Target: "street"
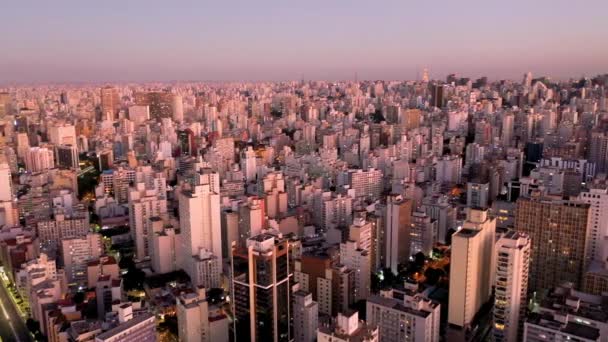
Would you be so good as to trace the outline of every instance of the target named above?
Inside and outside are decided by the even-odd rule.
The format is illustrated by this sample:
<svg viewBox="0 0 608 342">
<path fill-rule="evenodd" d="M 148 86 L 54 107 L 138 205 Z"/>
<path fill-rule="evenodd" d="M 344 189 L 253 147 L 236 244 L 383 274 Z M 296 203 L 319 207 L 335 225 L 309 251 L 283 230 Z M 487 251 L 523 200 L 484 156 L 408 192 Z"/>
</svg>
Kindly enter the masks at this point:
<svg viewBox="0 0 608 342">
<path fill-rule="evenodd" d="M 2 341 L 6 341 L 27 342 L 32 341 L 29 332 L 19 314 L 8 296 L 6 288 L 0 285 L 0 337 L 2 337 Z"/>
</svg>

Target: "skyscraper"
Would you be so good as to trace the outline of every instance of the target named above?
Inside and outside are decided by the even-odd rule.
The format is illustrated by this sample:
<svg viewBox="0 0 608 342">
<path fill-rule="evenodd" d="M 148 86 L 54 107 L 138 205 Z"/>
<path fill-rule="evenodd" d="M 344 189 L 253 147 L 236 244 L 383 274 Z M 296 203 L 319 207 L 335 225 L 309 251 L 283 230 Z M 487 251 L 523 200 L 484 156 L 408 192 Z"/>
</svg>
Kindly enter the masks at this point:
<svg viewBox="0 0 608 342">
<path fill-rule="evenodd" d="M 382 290 L 379 295 L 374 295 L 368 298 L 366 306 L 366 321 L 369 326 L 377 326 L 379 329 L 379 337 L 381 341 L 390 342 L 410 341 L 415 342 L 440 342 L 440 304 L 434 301 L 417 294 L 413 294 L 412 291 L 401 291 L 396 289 Z"/>
<path fill-rule="evenodd" d="M 196 292 L 182 293 L 176 300 L 176 308 L 178 323 L 178 334 L 180 342 L 229 342 L 228 318 L 223 312 L 216 307 L 209 304 L 206 295 L 206 290 L 202 287 L 197 287 Z"/>
<path fill-rule="evenodd" d="M 589 204 L 550 197 L 538 197 L 526 198 L 520 197 L 517 202 L 515 229 L 520 232 L 527 233 L 532 241 L 532 250 L 529 283 L 529 291 L 534 291 L 550 288 L 564 282 L 572 282 L 576 288 L 580 288 L 583 273 L 586 268 L 586 247 L 588 232 Z"/>
<path fill-rule="evenodd" d="M 509 231 L 500 238 L 496 245 L 496 265 L 494 282 L 495 290 L 494 313 L 494 337 L 497 342 L 516 342 L 521 340 L 522 331 L 526 305 L 531 242 L 527 235 L 513 231 Z"/>
<path fill-rule="evenodd" d="M 577 198 L 580 202 L 588 203 L 590 207 L 589 231 L 587 249 L 587 256 L 589 259 L 601 261 L 606 261 L 608 257 L 608 248 L 606 248 L 606 237 L 608 237 L 608 189 L 604 187 L 594 187 L 586 191 L 581 192 Z"/>
<path fill-rule="evenodd" d="M 490 299 L 493 282 L 493 272 L 492 268 L 494 255 L 494 245 L 496 220 L 489 218 L 487 210 L 468 209 L 467 219 L 463 224 L 462 229 L 452 235 L 452 244 L 451 265 L 449 287 L 450 294 L 448 316 L 448 323 L 461 328 L 467 328 L 472 322 L 474 317 L 482 306 Z"/>
<path fill-rule="evenodd" d="M 152 243 L 152 237 L 155 233 L 152 229 L 151 219 L 155 217 L 165 218 L 167 214 L 167 203 L 166 194 L 157 191 L 153 189 L 147 189 L 145 183 L 141 182 L 130 188 L 128 194 L 129 216 L 129 222 L 132 238 L 135 243 L 137 260 L 142 261 L 151 257 Z M 162 178 L 163 183 L 165 178 Z"/>
<path fill-rule="evenodd" d="M 205 286 L 206 288 L 219 287 L 220 283 L 221 261 L 222 252 L 221 217 L 219 186 L 219 177 L 217 173 L 208 173 L 200 175 L 196 185 L 192 189 L 184 190 L 179 194 L 180 227 L 182 236 L 183 252 L 186 256 L 184 268 L 191 278 L 195 286 Z"/>
<path fill-rule="evenodd" d="M 275 235 L 264 233 L 248 239 L 245 248 L 239 248 L 233 243 L 232 261 L 233 277 L 232 289 L 233 311 L 235 316 L 234 329 L 236 341 L 272 341 L 279 342 L 292 340 L 291 317 L 291 280 L 292 274 L 289 268 L 289 248 L 288 241 L 279 234 Z"/>
<path fill-rule="evenodd" d="M 117 114 L 120 107 L 120 102 L 118 93 L 116 88 L 110 86 L 101 88 L 101 103 L 102 119 L 113 120 L 115 119 Z"/>
<path fill-rule="evenodd" d="M 173 106 L 175 105 L 174 99 L 175 95 L 169 92 L 162 91 L 160 92 L 136 92 L 134 95 L 134 101 L 136 105 L 145 106 L 149 106 L 150 113 L 150 117 L 154 119 L 159 120 L 163 118 L 172 118 L 174 114 L 174 110 Z"/>
<path fill-rule="evenodd" d="M 408 199 L 404 199 L 399 195 L 390 195 L 387 197 L 384 241 L 385 243 L 383 257 L 384 255 L 384 267 L 390 268 L 393 273 L 397 274 L 399 264 L 406 263 L 410 255 L 410 230 L 412 206 L 412 202 Z"/>
<path fill-rule="evenodd" d="M 588 158 L 589 162 L 595 163 L 596 167 L 596 172 L 601 173 L 607 171 L 608 167 L 608 136 L 605 132 L 601 131 L 596 131 L 591 133 L 591 138 L 589 144 Z"/>
<path fill-rule="evenodd" d="M 318 325 L 318 311 L 319 307 L 317 302 L 313 301 L 312 294 L 302 291 L 296 291 L 293 296 L 294 340 L 296 342 L 314 342 L 316 339 L 316 332 Z"/>
</svg>

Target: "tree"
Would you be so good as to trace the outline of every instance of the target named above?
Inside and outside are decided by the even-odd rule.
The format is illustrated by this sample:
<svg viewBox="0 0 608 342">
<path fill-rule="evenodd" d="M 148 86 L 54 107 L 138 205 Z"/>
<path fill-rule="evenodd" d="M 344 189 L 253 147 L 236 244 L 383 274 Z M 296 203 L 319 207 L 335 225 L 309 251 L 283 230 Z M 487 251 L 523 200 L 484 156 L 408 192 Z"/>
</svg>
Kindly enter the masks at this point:
<svg viewBox="0 0 608 342">
<path fill-rule="evenodd" d="M 426 261 L 426 257 L 424 253 L 420 252 L 419 252 L 414 255 L 414 262 L 415 264 L 418 268 L 419 269 L 423 267 Z"/>
</svg>

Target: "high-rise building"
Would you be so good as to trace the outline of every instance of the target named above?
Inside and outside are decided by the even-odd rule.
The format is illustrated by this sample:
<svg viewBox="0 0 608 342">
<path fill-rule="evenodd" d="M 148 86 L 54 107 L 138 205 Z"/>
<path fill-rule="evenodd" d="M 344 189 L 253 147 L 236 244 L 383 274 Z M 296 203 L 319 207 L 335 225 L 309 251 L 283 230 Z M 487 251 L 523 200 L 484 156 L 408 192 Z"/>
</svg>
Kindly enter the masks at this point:
<svg viewBox="0 0 608 342">
<path fill-rule="evenodd" d="M 588 160 L 596 165 L 596 173 L 602 173 L 608 171 L 608 136 L 605 132 L 599 131 L 595 131 L 591 133 L 591 137 L 589 143 Z"/>
<path fill-rule="evenodd" d="M 566 283 L 549 290 L 535 310 L 529 313 L 524 326 L 523 341 L 581 341 L 588 342 L 593 341 L 604 342 L 608 340 L 608 304 L 608 297 L 605 293 L 601 295 L 594 295 L 574 290 L 571 283 Z"/>
<path fill-rule="evenodd" d="M 219 185 L 219 175 L 215 173 L 200 174 L 196 185 L 191 189 L 182 191 L 179 195 L 179 202 L 180 224 L 183 246 L 182 251 L 185 255 L 184 268 L 191 278 L 194 285 L 212 288 L 220 286 L 220 279 L 222 248 L 221 215 Z"/>
<path fill-rule="evenodd" d="M 455 155 L 444 155 L 441 159 L 437 160 L 436 167 L 436 181 L 443 184 L 457 184 L 461 182 L 462 170 L 462 157 Z"/>
<path fill-rule="evenodd" d="M 83 237 L 75 237 L 61 240 L 61 255 L 67 279 L 71 283 L 82 286 L 87 285 L 87 266 L 88 262 L 99 258 L 103 252 L 103 246 L 100 234 L 90 233 Z"/>
<path fill-rule="evenodd" d="M 260 234 L 264 225 L 265 218 L 264 217 L 264 201 L 256 197 L 257 198 L 250 198 L 247 203 L 241 204 L 239 208 L 239 218 L 238 237 L 239 245 L 244 246 L 247 239 L 250 237 Z"/>
<path fill-rule="evenodd" d="M 147 313 L 132 318 L 125 322 L 120 324 L 116 327 L 100 334 L 95 337 L 95 342 L 117 342 L 140 341 L 148 341 L 153 342 L 157 341 L 155 317 L 152 313 Z"/>
<path fill-rule="evenodd" d="M 289 265 L 289 242 L 280 235 L 275 235 L 264 233 L 248 239 L 246 248 L 239 248 L 234 243 L 232 252 L 233 296 L 233 310 L 235 317 L 234 325 L 235 341 L 290 341 L 293 337 L 291 314 L 291 279 L 292 275 Z"/>
<path fill-rule="evenodd" d="M 489 182 L 483 182 L 475 181 L 473 182 L 467 182 L 466 188 L 467 194 L 467 206 L 475 208 L 488 208 L 489 204 L 490 188 Z"/>
<path fill-rule="evenodd" d="M 589 231 L 587 247 L 587 258 L 599 261 L 606 261 L 608 257 L 608 246 L 606 246 L 606 240 L 608 236 L 608 188 L 602 187 L 592 187 L 591 189 L 582 192 L 578 195 L 577 200 L 590 204 L 590 209 L 589 214 L 590 218 L 589 225 Z"/>
<path fill-rule="evenodd" d="M 0 117 L 3 117 L 10 114 L 11 110 L 11 103 L 12 101 L 10 93 L 6 92 L 0 92 Z"/>
<path fill-rule="evenodd" d="M 346 342 L 350 341 L 367 342 L 379 342 L 379 331 L 378 327 L 372 326 L 368 326 L 365 321 L 359 320 L 358 311 L 347 311 L 349 312 L 339 313 L 335 319 L 320 325 L 317 334 L 317 342 Z"/>
<path fill-rule="evenodd" d="M 483 305 L 490 299 L 493 282 L 493 265 L 496 221 L 488 216 L 488 210 L 468 209 L 467 218 L 460 230 L 452 235 L 452 245 L 449 287 L 450 294 L 448 316 L 448 323 L 459 328 L 467 328 L 472 322 L 474 317 Z"/>
<path fill-rule="evenodd" d="M 79 167 L 79 157 L 78 150 L 76 145 L 55 145 L 56 162 L 57 166 L 61 168 L 65 168 L 78 169 Z"/>
<path fill-rule="evenodd" d="M 434 107 L 441 108 L 443 107 L 444 97 L 444 91 L 445 93 L 444 85 L 440 84 L 431 84 L 430 86 L 431 98 L 431 105 Z"/>
<path fill-rule="evenodd" d="M 111 121 L 115 119 L 119 109 L 120 109 L 120 101 L 118 93 L 116 88 L 110 86 L 101 88 L 101 103 L 102 119 Z"/>
<path fill-rule="evenodd" d="M 248 183 L 256 180 L 257 176 L 256 161 L 256 157 L 255 152 L 252 147 L 248 146 L 246 150 L 242 152 L 241 161 L 241 169 L 245 175 L 245 179 Z"/>
<path fill-rule="evenodd" d="M 147 188 L 145 183 L 139 182 L 129 189 L 128 195 L 129 215 L 129 222 L 132 238 L 135 243 L 136 251 L 135 255 L 136 259 L 142 261 L 151 258 L 152 242 L 152 238 L 155 232 L 152 229 L 152 224 L 151 219 L 155 217 L 163 218 L 167 216 L 167 203 L 166 194 L 155 189 L 151 189 Z M 164 183 L 164 178 L 159 179 Z"/>
<path fill-rule="evenodd" d="M 26 152 L 25 157 L 25 161 L 26 169 L 31 172 L 38 172 L 47 170 L 55 167 L 53 150 L 49 149 L 45 147 L 30 147 Z"/>
<path fill-rule="evenodd" d="M 318 303 L 312 300 L 312 294 L 300 290 L 295 292 L 293 295 L 293 318 L 294 342 L 314 342 L 316 339 L 316 333 L 318 325 Z"/>
<path fill-rule="evenodd" d="M 424 254 L 429 256 L 437 240 L 437 221 L 432 219 L 425 212 L 415 211 L 412 215 L 412 221 L 410 231 L 410 253 L 413 255 L 420 252 L 424 253 Z"/>
<path fill-rule="evenodd" d="M 181 123 L 183 121 L 184 113 L 183 104 L 183 100 L 181 95 L 174 95 L 173 98 L 173 102 L 172 106 L 173 112 L 173 120 L 177 122 L 177 123 Z"/>
<path fill-rule="evenodd" d="M 134 95 L 134 101 L 136 105 L 149 106 L 150 114 L 151 118 L 155 119 L 160 121 L 163 118 L 172 118 L 174 114 L 174 110 L 173 106 L 175 105 L 174 99 L 175 95 L 169 92 L 136 92 Z"/>
<path fill-rule="evenodd" d="M 189 128 L 184 130 L 178 131 L 178 139 L 180 151 L 180 155 L 185 156 L 197 156 L 197 151 L 194 139 L 194 133 Z"/>
<path fill-rule="evenodd" d="M 380 295 L 374 295 L 368 298 L 367 303 L 366 315 L 367 315 L 366 321 L 368 326 L 377 326 L 379 329 L 379 340 L 388 342 L 415 341 L 440 342 L 440 304 L 434 301 L 408 290 L 402 291 L 394 289 L 380 291 Z"/>
<path fill-rule="evenodd" d="M 513 145 L 514 121 L 514 115 L 512 114 L 506 114 L 503 116 L 501 136 L 503 146 L 508 147 Z"/>
<path fill-rule="evenodd" d="M 494 281 L 495 292 L 494 309 L 494 339 L 499 342 L 516 342 L 521 340 L 523 322 L 525 313 L 528 284 L 528 278 L 531 242 L 527 235 L 513 231 L 509 231 L 496 242 L 496 265 Z"/>
<path fill-rule="evenodd" d="M 229 325 L 227 316 L 218 308 L 209 304 L 206 297 L 206 290 L 202 287 L 197 287 L 196 292 L 182 293 L 176 300 L 176 308 L 178 323 L 178 336 L 180 342 L 229 342 Z"/>
<path fill-rule="evenodd" d="M 371 257 L 369 252 L 359 247 L 358 243 L 352 240 L 348 240 L 345 242 L 340 244 L 340 263 L 345 266 L 351 269 L 355 272 L 355 276 L 354 297 L 355 301 L 364 300 L 369 296 L 370 292 L 371 268 Z"/>
<path fill-rule="evenodd" d="M 588 234 L 589 214 L 590 205 L 582 202 L 565 200 L 560 198 L 540 197 L 525 198 L 520 197 L 517 202 L 517 206 L 515 222 L 515 230 L 528 234 L 532 242 L 532 251 L 528 292 L 551 288 L 566 281 L 572 282 L 579 289 L 587 263 L 586 257 L 587 253 L 586 248 Z"/>
<path fill-rule="evenodd" d="M 319 304 L 319 312 L 326 315 L 334 316 L 341 312 L 346 312 L 354 302 L 355 275 L 355 271 L 343 265 L 335 265 L 326 268 L 324 276 L 317 277 L 316 282 L 317 296 L 317 300 Z"/>
<path fill-rule="evenodd" d="M 4 163 L 0 163 L 0 202 L 8 201 L 12 201 L 13 199 L 11 170 L 8 164 L 3 162 Z"/>
<path fill-rule="evenodd" d="M 63 239 L 86 236 L 90 229 L 89 224 L 88 213 L 85 211 L 79 211 L 70 217 L 60 213 L 56 213 L 53 219 L 37 221 L 36 231 L 39 241 L 41 244 L 50 246 L 58 249 Z"/>
<path fill-rule="evenodd" d="M 138 126 L 142 124 L 150 119 L 150 110 L 148 106 L 144 105 L 133 105 L 135 106 L 130 106 L 128 109 L 129 120 L 130 120 L 137 126 Z"/>
<path fill-rule="evenodd" d="M 454 206 L 449 203 L 447 196 L 431 196 L 423 199 L 422 203 L 422 207 L 431 218 L 431 219 L 436 220 L 438 224 L 437 229 L 437 241 L 441 243 L 446 243 L 447 234 L 449 229 L 455 228 L 456 224 L 456 210 Z"/>
<path fill-rule="evenodd" d="M 75 126 L 71 124 L 64 123 L 58 122 L 50 123 L 48 129 L 48 134 L 49 142 L 55 145 L 76 145 L 76 135 Z"/>
<path fill-rule="evenodd" d="M 398 264 L 405 264 L 410 256 L 410 233 L 412 206 L 411 200 L 405 199 L 398 195 L 391 195 L 387 197 L 384 242 L 384 267 L 390 268 L 393 273 L 398 274 Z"/>
<path fill-rule="evenodd" d="M 359 198 L 365 198 L 372 201 L 379 199 L 384 189 L 382 171 L 375 169 L 371 169 L 365 170 L 357 169 L 348 171 L 342 176 L 344 177 L 343 184 L 351 186 L 349 187 L 355 190 L 355 196 Z"/>
</svg>

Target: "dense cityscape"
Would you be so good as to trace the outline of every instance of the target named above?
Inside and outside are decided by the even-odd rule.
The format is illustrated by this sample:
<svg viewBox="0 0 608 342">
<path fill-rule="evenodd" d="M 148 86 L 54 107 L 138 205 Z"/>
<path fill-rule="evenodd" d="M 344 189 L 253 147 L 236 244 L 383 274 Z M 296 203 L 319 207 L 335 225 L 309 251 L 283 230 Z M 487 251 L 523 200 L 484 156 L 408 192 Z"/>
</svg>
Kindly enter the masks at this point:
<svg viewBox="0 0 608 342">
<path fill-rule="evenodd" d="M 525 73 L 519 81 L 471 79 L 452 74 L 443 80 L 431 79 L 425 68 L 417 81 L 196 82 L 5 86 L 0 94 L 0 303 L 5 319 L 0 321 L 0 336 L 9 341 L 297 341 L 608 341 L 608 75 L 561 81 Z"/>
</svg>

